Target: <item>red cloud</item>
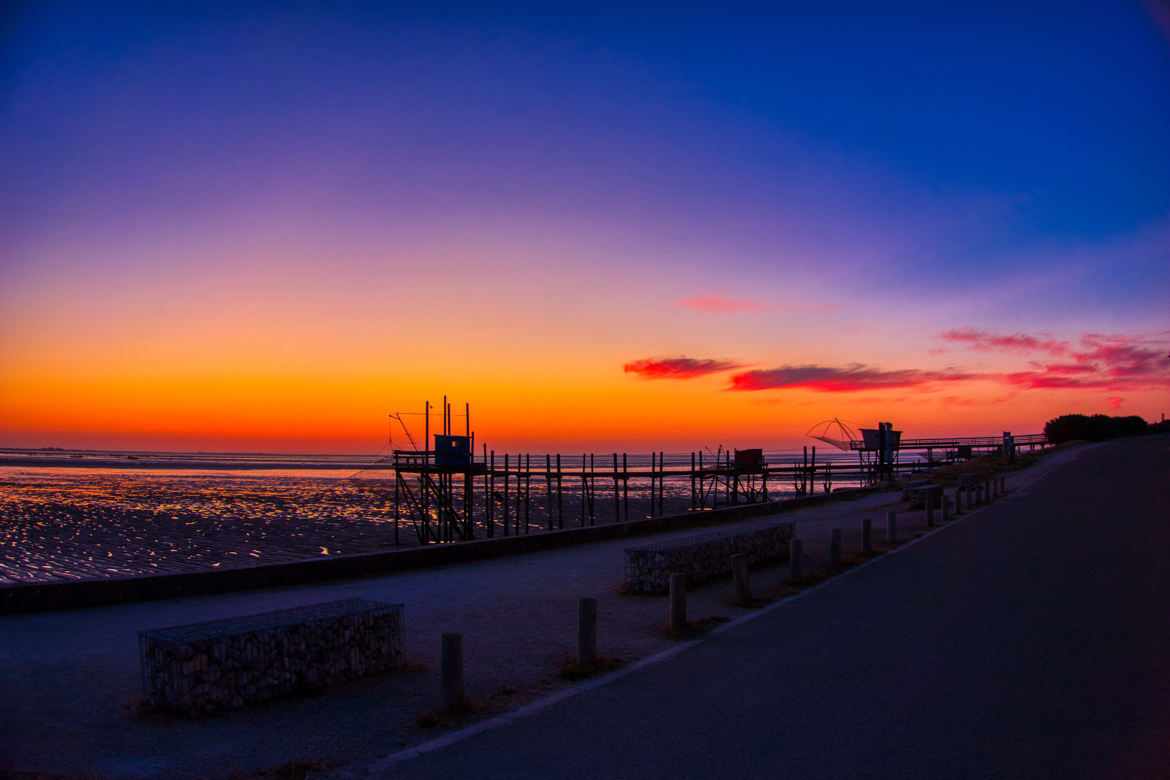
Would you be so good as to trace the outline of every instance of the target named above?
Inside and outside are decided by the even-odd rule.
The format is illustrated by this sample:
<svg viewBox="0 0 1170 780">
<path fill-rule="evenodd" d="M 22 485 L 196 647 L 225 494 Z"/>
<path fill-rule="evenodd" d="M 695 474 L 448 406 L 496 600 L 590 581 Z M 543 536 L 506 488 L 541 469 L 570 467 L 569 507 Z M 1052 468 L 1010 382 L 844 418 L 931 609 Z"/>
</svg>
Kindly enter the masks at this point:
<svg viewBox="0 0 1170 780">
<path fill-rule="evenodd" d="M 723 313 L 734 312 L 762 311 L 770 308 L 767 304 L 758 301 L 728 298 L 717 296 L 701 296 L 675 300 L 675 303 L 678 307 L 702 311 Z"/>
<path fill-rule="evenodd" d="M 711 359 L 694 359 L 683 357 L 676 358 L 648 358 L 636 360 L 624 364 L 623 371 L 627 373 L 633 373 L 648 379 L 688 379 L 742 367 L 741 364 Z"/>
<path fill-rule="evenodd" d="M 968 343 L 974 350 L 985 351 L 1001 350 L 1014 351 L 1039 351 L 1054 355 L 1063 355 L 1067 353 L 1070 346 L 1068 342 L 1058 341 L 1045 334 L 1041 337 L 1018 333 L 1007 335 L 996 334 L 971 328 L 964 328 L 951 330 L 941 334 L 942 338 L 951 341 Z"/>
<path fill-rule="evenodd" d="M 1035 365 L 1036 370 L 1009 374 L 1004 378 L 1010 383 L 1032 388 L 1071 388 L 1115 390 L 1148 386 L 1162 386 L 1170 382 L 1170 358 L 1163 355 L 1163 346 L 1154 347 L 1157 339 L 1142 335 L 1107 335 L 1090 333 L 1081 336 L 1082 350 L 1072 354 L 1075 364 Z"/>
<path fill-rule="evenodd" d="M 751 391 L 780 388 L 803 388 L 826 392 L 851 392 L 874 389 L 913 387 L 939 382 L 950 382 L 981 378 L 977 375 L 951 371 L 935 372 L 910 369 L 893 371 L 884 371 L 859 364 L 854 364 L 845 368 L 810 365 L 798 366 L 785 366 L 773 369 L 741 372 L 732 376 L 730 389 L 740 391 Z"/>
</svg>

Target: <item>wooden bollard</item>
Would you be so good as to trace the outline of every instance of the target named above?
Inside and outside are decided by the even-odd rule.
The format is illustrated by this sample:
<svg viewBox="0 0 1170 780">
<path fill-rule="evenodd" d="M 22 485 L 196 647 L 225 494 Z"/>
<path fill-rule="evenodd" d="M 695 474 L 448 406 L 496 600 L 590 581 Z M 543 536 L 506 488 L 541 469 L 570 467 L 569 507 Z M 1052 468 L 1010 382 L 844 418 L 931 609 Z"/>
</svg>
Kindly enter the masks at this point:
<svg viewBox="0 0 1170 780">
<path fill-rule="evenodd" d="M 893 546 L 897 541 L 897 534 L 896 511 L 888 511 L 886 516 L 887 526 L 887 544 Z"/>
<path fill-rule="evenodd" d="M 686 629 L 687 619 L 686 596 L 686 575 L 673 573 L 669 577 L 669 615 L 671 631 L 680 632 Z"/>
<path fill-rule="evenodd" d="M 442 633 L 441 656 L 442 707 L 444 713 L 455 714 L 463 711 L 465 707 L 463 654 L 462 635 L 458 633 Z"/>
<path fill-rule="evenodd" d="M 803 577 L 802 562 L 803 564 L 802 540 L 793 538 L 790 542 L 790 564 L 789 579 L 794 582 L 799 582 Z"/>
<path fill-rule="evenodd" d="M 578 604 L 578 628 L 577 661 L 578 666 L 582 668 L 592 666 L 596 661 L 597 653 L 596 630 L 598 608 L 596 598 L 580 598 Z"/>
<path fill-rule="evenodd" d="M 840 529 L 832 529 L 830 534 L 829 553 L 830 565 L 832 569 L 836 570 L 841 567 L 842 557 L 842 533 Z"/>
<path fill-rule="evenodd" d="M 747 564 L 747 556 L 741 553 L 731 555 L 731 564 L 735 583 L 737 598 L 742 603 L 747 603 L 752 601 Z"/>
<path fill-rule="evenodd" d="M 862 521 L 862 551 L 865 553 L 872 553 L 872 522 L 870 518 L 864 518 Z"/>
</svg>

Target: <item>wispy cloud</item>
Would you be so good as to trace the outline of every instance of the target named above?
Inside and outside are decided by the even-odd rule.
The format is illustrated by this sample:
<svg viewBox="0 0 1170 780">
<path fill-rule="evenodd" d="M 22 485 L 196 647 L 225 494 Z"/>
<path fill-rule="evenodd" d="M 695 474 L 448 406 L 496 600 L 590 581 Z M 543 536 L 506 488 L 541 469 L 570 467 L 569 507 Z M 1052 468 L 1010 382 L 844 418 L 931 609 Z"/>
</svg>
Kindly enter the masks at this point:
<svg viewBox="0 0 1170 780">
<path fill-rule="evenodd" d="M 689 379 L 739 368 L 743 365 L 729 361 L 710 359 L 696 359 L 684 357 L 674 358 L 646 358 L 627 362 L 623 367 L 623 372 L 635 374 L 647 379 Z"/>
<path fill-rule="evenodd" d="M 1048 388 L 1070 388 L 1116 390 L 1131 388 L 1164 386 L 1170 382 L 1170 355 L 1166 355 L 1167 332 L 1152 334 L 1104 334 L 1086 333 L 1081 336 L 1079 349 L 1066 348 L 1074 362 L 1046 364 L 1031 361 L 1029 370 L 1009 373 L 1004 376 L 1006 382 L 1031 389 Z"/>
<path fill-rule="evenodd" d="M 772 308 L 769 304 L 754 300 L 729 298 L 717 295 L 710 295 L 677 299 L 674 304 L 681 308 L 706 312 L 725 313 L 763 311 Z"/>
<path fill-rule="evenodd" d="M 1055 356 L 1067 354 L 1071 345 L 1066 341 L 1057 340 L 1050 334 L 1031 335 L 1022 333 L 1000 334 L 970 328 L 952 329 L 940 335 L 942 339 L 954 342 L 966 343 L 974 350 L 985 351 L 1043 352 Z"/>
<path fill-rule="evenodd" d="M 887 371 L 860 364 L 852 364 L 845 367 L 833 367 L 812 365 L 784 366 L 772 369 L 746 371 L 732 375 L 730 389 L 738 391 L 802 388 L 826 392 L 854 392 L 863 390 L 914 387 L 943 382 L 954 382 L 982 378 L 977 375 L 953 370 L 939 371 L 926 371 L 911 369 Z"/>
</svg>

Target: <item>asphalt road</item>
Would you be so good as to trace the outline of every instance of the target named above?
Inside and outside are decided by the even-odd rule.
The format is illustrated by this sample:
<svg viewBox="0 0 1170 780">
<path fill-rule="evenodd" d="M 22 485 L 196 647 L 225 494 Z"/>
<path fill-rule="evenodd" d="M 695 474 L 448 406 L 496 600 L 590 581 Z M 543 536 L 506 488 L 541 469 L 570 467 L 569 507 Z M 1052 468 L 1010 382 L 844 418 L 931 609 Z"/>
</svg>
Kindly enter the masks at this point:
<svg viewBox="0 0 1170 780">
<path fill-rule="evenodd" d="M 664 661 L 520 719 L 406 761 L 381 763 L 379 774 L 396 777 L 944 777 L 1168 777 L 1170 767 L 1170 436 L 1156 436 L 1095 446 L 1032 484 L 918 541 Z"/>
</svg>

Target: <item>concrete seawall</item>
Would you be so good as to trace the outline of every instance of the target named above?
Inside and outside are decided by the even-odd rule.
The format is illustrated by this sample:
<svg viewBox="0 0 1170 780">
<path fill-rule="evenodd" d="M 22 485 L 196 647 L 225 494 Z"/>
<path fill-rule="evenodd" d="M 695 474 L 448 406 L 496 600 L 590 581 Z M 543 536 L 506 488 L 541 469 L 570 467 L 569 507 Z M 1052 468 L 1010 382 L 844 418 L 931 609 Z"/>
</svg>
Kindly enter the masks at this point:
<svg viewBox="0 0 1170 780">
<path fill-rule="evenodd" d="M 858 488 L 780 501 L 773 501 L 610 524 L 464 542 L 306 560 L 244 568 L 65 582 L 19 584 L 0 587 L 0 614 L 23 613 L 241 591 L 361 577 L 532 552 L 628 536 L 637 536 L 720 524 L 762 516 L 868 493 L 873 489 Z"/>
</svg>

